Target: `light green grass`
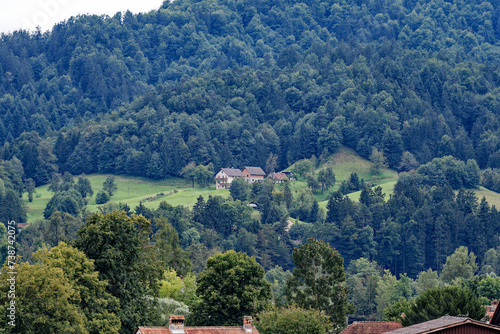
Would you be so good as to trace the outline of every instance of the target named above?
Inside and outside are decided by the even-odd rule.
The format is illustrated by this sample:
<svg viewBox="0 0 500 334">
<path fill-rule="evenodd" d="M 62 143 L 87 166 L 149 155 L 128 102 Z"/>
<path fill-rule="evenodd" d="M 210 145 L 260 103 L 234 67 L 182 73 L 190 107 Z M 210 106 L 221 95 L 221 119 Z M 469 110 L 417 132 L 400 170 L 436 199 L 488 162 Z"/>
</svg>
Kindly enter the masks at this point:
<svg viewBox="0 0 500 334">
<path fill-rule="evenodd" d="M 214 184 L 209 188 L 191 188 L 189 182 L 179 178 L 174 178 L 157 181 L 136 177 L 129 177 L 115 176 L 118 189 L 110 201 L 116 203 L 126 203 L 133 210 L 142 201 L 145 206 L 152 209 L 157 208 L 160 202 L 164 200 L 174 206 L 183 205 L 192 207 L 200 195 L 206 198 L 210 195 L 229 196 L 229 190 L 215 190 Z M 351 173 L 357 173 L 359 178 L 371 183 L 380 184 L 387 196 L 391 193 L 397 178 L 397 173 L 389 169 L 383 169 L 377 177 L 371 170 L 372 163 L 358 155 L 354 150 L 342 146 L 338 151 L 330 157 L 328 161 L 317 169 L 315 173 L 324 168 L 331 167 L 336 175 L 337 182 L 334 187 L 322 193 L 318 190 L 315 194 L 321 208 L 325 208 L 328 199 L 331 192 L 337 190 L 342 181 L 348 179 Z M 53 194 L 47 190 L 48 185 L 36 188 L 37 196 L 32 203 L 28 203 L 26 193 L 24 199 L 27 206 L 28 222 L 43 218 L 43 211 Z M 87 211 L 94 212 L 99 209 L 95 202 L 95 196 L 102 187 L 103 182 L 110 175 L 95 174 L 87 176 L 90 181 L 95 194 L 88 202 Z M 307 181 L 302 177 L 298 177 L 297 181 L 291 182 L 290 189 L 295 193 L 307 187 Z M 359 191 L 348 196 L 354 200 L 359 200 Z M 293 165 L 287 169 L 293 170 Z M 278 190 L 283 186 L 277 185 Z M 498 200 L 500 204 L 500 195 Z"/>
<path fill-rule="evenodd" d="M 366 182 L 371 184 L 380 185 L 386 194 L 386 200 L 392 192 L 395 184 L 397 181 L 398 175 L 396 171 L 386 168 L 382 169 L 377 176 L 372 169 L 373 164 L 359 155 L 352 149 L 345 147 L 341 147 L 337 152 L 333 154 L 325 163 L 315 170 L 315 175 L 322 169 L 331 167 L 336 177 L 336 184 L 333 188 L 323 192 L 319 191 L 314 194 L 319 203 L 320 207 L 326 208 L 327 201 L 332 192 L 338 190 L 341 182 L 349 179 L 351 173 L 356 173 L 361 181 L 362 178 Z M 298 177 L 297 181 L 292 182 L 290 187 L 292 191 L 298 191 L 307 187 L 307 181 L 302 177 Z M 348 195 L 353 200 L 359 200 L 360 192 L 356 192 Z M 293 165 L 286 170 L 293 170 Z"/>
<path fill-rule="evenodd" d="M 478 199 L 479 203 L 484 196 L 490 206 L 494 206 L 498 209 L 500 209 L 500 194 L 482 187 L 479 187 L 481 188 L 475 190 L 475 193 Z"/>
<path fill-rule="evenodd" d="M 331 167 L 336 176 L 338 182 L 348 179 L 352 173 L 356 173 L 360 179 L 364 179 L 366 181 L 373 181 L 378 184 L 381 180 L 397 178 L 397 173 L 393 170 L 386 168 L 381 170 L 378 176 L 372 172 L 372 168 L 373 164 L 359 155 L 352 149 L 345 147 L 341 147 L 336 153 L 332 155 L 326 163 L 322 165 L 320 169 Z"/>
<path fill-rule="evenodd" d="M 200 195 L 206 198 L 210 195 L 217 195 L 227 197 L 229 194 L 229 190 L 216 190 L 214 185 L 209 188 L 191 188 L 189 184 L 182 179 L 168 179 L 160 181 L 153 181 L 142 178 L 117 176 L 115 179 L 118 189 L 111 198 L 110 202 L 119 203 L 117 202 L 126 203 L 132 210 L 142 201 L 145 206 L 152 209 L 157 208 L 160 202 L 164 200 L 173 206 L 182 205 L 191 207 Z M 48 185 L 36 188 L 37 194 L 32 203 L 29 203 L 25 193 L 24 200 L 27 206 L 28 221 L 31 222 L 43 218 L 43 212 L 46 206 L 53 194 L 47 190 Z M 109 175 L 97 174 L 87 176 L 91 184 L 95 194 L 88 201 L 87 211 L 94 212 L 98 210 L 98 206 L 95 202 L 95 197 L 97 193 L 102 187 L 103 183 Z"/>
</svg>

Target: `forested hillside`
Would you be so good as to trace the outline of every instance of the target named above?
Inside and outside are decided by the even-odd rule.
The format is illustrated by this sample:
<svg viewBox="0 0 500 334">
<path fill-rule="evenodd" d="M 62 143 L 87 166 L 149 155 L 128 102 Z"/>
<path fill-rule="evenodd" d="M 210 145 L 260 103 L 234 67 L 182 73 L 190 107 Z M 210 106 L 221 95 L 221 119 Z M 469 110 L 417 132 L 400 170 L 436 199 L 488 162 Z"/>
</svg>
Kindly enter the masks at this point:
<svg viewBox="0 0 500 334">
<path fill-rule="evenodd" d="M 117 299 L 140 298 L 145 307 L 139 312 L 129 303 L 118 312 L 124 334 L 146 319 L 149 323 L 162 323 L 159 313 L 146 317 L 149 300 L 142 296 L 161 296 L 157 288 L 165 270 L 174 270 L 171 285 L 177 275 L 203 274 L 208 256 L 233 249 L 254 256 L 270 280 L 274 306 L 287 303 L 284 288 L 294 266 L 291 251 L 311 237 L 324 240 L 337 249 L 346 263 L 349 301 L 357 305 L 353 319 L 390 318 L 386 307 L 447 283 L 469 288 L 486 303 L 495 298 L 491 285 L 500 293 L 499 211 L 471 191 L 480 185 L 500 192 L 500 1 L 387 0 L 359 1 L 176 0 L 146 14 L 118 13 L 114 17 L 80 16 L 58 24 L 48 33 L 18 31 L 0 38 L 0 221 L 27 222 L 21 195 L 27 192 L 31 202 L 36 186 L 48 184 L 53 196 L 45 210 L 45 218 L 22 230 L 18 237 L 22 259 L 34 263 L 33 251 L 60 245 L 66 239 L 92 259 L 100 258 L 87 234 L 120 222 L 128 231 L 112 231 L 121 243 L 125 232 L 136 244 L 131 259 L 149 263 L 134 279 L 138 291 L 121 291 L 114 282 L 105 290 Z M 105 204 L 113 194 L 114 177 L 109 177 L 101 190 L 91 188 L 85 174 L 125 175 L 158 180 L 182 176 L 205 188 L 220 167 L 260 166 L 268 171 L 285 169 L 293 164 L 293 170 L 310 189 L 292 189 L 289 183 L 276 185 L 268 180 L 251 185 L 234 183 L 229 198 L 200 196 L 192 209 L 163 202 L 155 209 L 108 202 L 90 219 L 85 207 L 95 192 Z M 373 163 L 372 181 L 376 181 L 383 166 L 401 172 L 391 197 L 353 173 L 335 185 L 335 176 L 325 163 L 342 146 L 349 147 Z M 167 295 L 196 313 L 196 292 L 189 296 Z M 0 256 L 7 256 L 6 231 L 0 226 Z M 464 262 L 473 263 L 457 277 L 450 268 Z M 100 280 L 118 280 L 112 272 L 100 271 Z M 361 190 L 359 202 L 351 201 L 347 193 Z M 329 198 L 326 210 L 320 208 L 316 197 Z M 469 261 L 452 261 L 460 255 Z M 287 218 L 299 219 L 292 226 Z M 250 200 L 258 209 L 247 206 Z M 76 184 L 72 175 L 80 175 Z"/>
<path fill-rule="evenodd" d="M 391 1 L 356 2 L 224 1 L 183 1 L 164 4 L 158 11 L 136 15 L 119 13 L 112 17 L 82 16 L 60 23 L 49 34 L 18 32 L 3 36 L 0 45 L 1 105 L 0 141 L 7 143 L 1 153 L 6 161 L 15 156 L 22 161 L 27 178 L 33 178 L 37 184 L 47 183 L 54 168 L 74 173 L 110 172 L 159 178 L 178 174 L 189 161 L 216 166 L 263 165 L 270 153 L 278 154 L 282 169 L 298 159 L 332 153 L 343 143 L 368 158 L 374 146 L 383 151 L 391 167 L 399 167 L 403 151 L 408 151 L 422 164 L 438 156 L 452 155 L 461 160 L 476 159 L 481 168 L 500 166 L 498 111 L 500 8 L 497 2 Z"/>
</svg>

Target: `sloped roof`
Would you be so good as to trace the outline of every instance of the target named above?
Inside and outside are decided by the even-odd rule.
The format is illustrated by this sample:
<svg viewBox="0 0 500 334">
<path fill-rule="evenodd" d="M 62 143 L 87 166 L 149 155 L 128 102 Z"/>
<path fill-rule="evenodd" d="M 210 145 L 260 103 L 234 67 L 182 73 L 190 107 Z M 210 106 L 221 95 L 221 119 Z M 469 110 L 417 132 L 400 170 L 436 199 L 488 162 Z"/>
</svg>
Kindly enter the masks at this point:
<svg viewBox="0 0 500 334">
<path fill-rule="evenodd" d="M 252 175 L 264 176 L 267 174 L 259 167 L 245 167 L 246 170 Z"/>
<path fill-rule="evenodd" d="M 243 328 L 244 327 L 233 327 L 227 326 L 229 327 L 186 327 L 185 330 L 186 334 L 244 334 L 245 332 Z M 258 333 L 257 329 L 253 326 L 252 327 L 252 333 L 257 334 L 259 334 Z"/>
<path fill-rule="evenodd" d="M 495 325 L 500 326 L 500 305 L 497 305 L 489 323 Z"/>
<path fill-rule="evenodd" d="M 138 333 L 145 334 L 166 334 L 166 333 L 170 334 L 168 327 L 139 327 L 135 334 L 140 334 Z"/>
<path fill-rule="evenodd" d="M 221 170 L 229 176 L 232 177 L 244 177 L 244 175 L 239 169 L 229 168 L 222 168 Z"/>
<path fill-rule="evenodd" d="M 280 181 L 284 180 L 284 179 L 286 175 L 282 173 L 270 173 L 270 175 L 269 176 L 275 180 L 280 180 Z"/>
<path fill-rule="evenodd" d="M 490 331 L 498 331 L 500 334 L 500 327 L 491 325 L 484 323 L 468 318 L 463 317 L 447 316 L 443 316 L 443 317 L 425 322 L 418 324 L 387 332 L 385 334 L 416 334 L 435 333 L 448 328 L 465 325 L 469 325 L 482 327 L 487 328 L 492 330 Z"/>
<path fill-rule="evenodd" d="M 397 322 L 368 321 L 361 322 L 354 322 L 341 332 L 341 334 L 380 334 L 398 329 L 402 327 L 401 323 Z"/>
<path fill-rule="evenodd" d="M 243 327 L 230 326 L 224 327 L 192 327 L 188 326 L 184 328 L 185 334 L 245 334 Z M 168 327 L 139 327 L 135 333 L 138 334 L 139 332 L 142 334 L 172 334 Z M 252 334 L 259 334 L 256 328 L 252 325 Z"/>
</svg>

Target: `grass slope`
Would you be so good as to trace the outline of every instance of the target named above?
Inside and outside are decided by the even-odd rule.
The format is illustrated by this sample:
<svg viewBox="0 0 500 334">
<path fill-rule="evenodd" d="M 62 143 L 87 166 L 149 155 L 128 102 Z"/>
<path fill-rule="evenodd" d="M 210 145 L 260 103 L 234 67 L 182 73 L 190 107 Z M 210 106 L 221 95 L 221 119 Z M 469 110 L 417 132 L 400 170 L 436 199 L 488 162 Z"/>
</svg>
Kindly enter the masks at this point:
<svg viewBox="0 0 500 334">
<path fill-rule="evenodd" d="M 229 190 L 215 190 L 214 184 L 209 188 L 191 188 L 189 183 L 182 179 L 175 178 L 158 181 L 154 181 L 142 178 L 117 176 L 116 181 L 118 189 L 110 201 L 126 203 L 133 209 L 142 201 L 144 205 L 150 208 L 156 208 L 163 199 L 173 206 L 181 205 L 192 206 L 200 195 L 206 198 L 210 195 L 229 196 Z M 381 186 L 388 199 L 394 188 L 398 176 L 396 172 L 390 169 L 383 169 L 377 178 L 371 171 L 372 163 L 361 157 L 354 151 L 343 146 L 326 162 L 317 169 L 315 173 L 324 168 L 331 167 L 336 175 L 337 182 L 334 188 L 323 193 L 319 192 L 315 194 L 320 206 L 326 209 L 328 198 L 332 191 L 337 190 L 342 181 L 348 179 L 351 173 L 355 172 L 361 178 L 368 182 Z M 43 218 L 43 211 L 53 194 L 47 190 L 48 185 L 36 188 L 37 194 L 32 203 L 27 202 L 27 194 L 24 194 L 24 201 L 27 206 L 28 220 L 30 222 Z M 96 212 L 99 206 L 95 204 L 95 194 L 102 188 L 102 184 L 109 175 L 95 174 L 87 176 L 91 183 L 94 191 L 94 196 L 90 198 L 87 211 Z M 481 187 L 475 192 L 479 200 L 484 196 L 490 204 L 500 208 L 500 194 Z M 305 178 L 300 178 L 291 184 L 292 191 L 297 192 L 308 187 Z M 353 200 L 359 200 L 360 191 L 347 195 Z M 293 165 L 287 169 L 293 170 Z"/>
<path fill-rule="evenodd" d="M 181 179 L 170 179 L 159 181 L 154 181 L 146 179 L 133 177 L 124 177 L 120 176 L 115 179 L 118 189 L 111 199 L 111 202 L 121 202 L 129 205 L 133 210 L 142 201 L 145 206 L 151 208 L 156 208 L 160 201 L 164 200 L 174 206 L 181 205 L 193 206 L 200 194 L 208 199 L 208 195 L 217 195 L 226 197 L 230 194 L 228 190 L 215 190 L 215 185 L 208 188 L 191 188 L 189 184 Z M 31 222 L 43 218 L 43 212 L 46 206 L 53 194 L 47 190 L 48 184 L 40 187 L 36 188 L 37 193 L 32 203 L 29 204 L 26 193 L 23 199 L 27 206 L 28 221 Z M 95 195 L 90 199 L 86 210 L 93 212 L 98 211 L 98 205 L 95 204 L 95 196 L 102 187 L 103 183 L 109 175 L 97 174 L 87 176 L 91 183 Z"/>
</svg>

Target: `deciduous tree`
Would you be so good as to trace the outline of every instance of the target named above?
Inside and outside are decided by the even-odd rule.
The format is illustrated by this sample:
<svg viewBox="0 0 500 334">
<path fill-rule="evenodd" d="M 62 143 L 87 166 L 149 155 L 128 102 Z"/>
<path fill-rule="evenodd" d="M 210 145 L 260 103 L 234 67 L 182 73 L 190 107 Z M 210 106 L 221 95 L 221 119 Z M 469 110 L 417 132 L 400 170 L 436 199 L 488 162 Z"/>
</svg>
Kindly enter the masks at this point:
<svg viewBox="0 0 500 334">
<path fill-rule="evenodd" d="M 96 213 L 90 216 L 83 227 L 78 231 L 78 237 L 75 241 L 75 246 L 93 260 L 100 279 L 108 281 L 106 291 L 120 300 L 120 309 L 117 314 L 123 324 L 120 333 L 130 333 L 140 325 L 146 324 L 155 324 L 158 319 L 154 311 L 154 300 L 147 299 L 145 295 L 158 295 L 158 281 L 163 273 L 159 262 L 154 258 L 149 245 L 150 222 L 142 216 L 133 215 L 129 217 L 122 211 L 116 211 L 106 215 Z"/>
<path fill-rule="evenodd" d="M 287 280 L 286 296 L 289 303 L 293 302 L 306 309 L 315 309 L 323 311 L 329 316 L 331 321 L 334 325 L 334 331 L 338 332 L 346 326 L 346 314 L 352 313 L 353 307 L 348 303 L 347 294 L 347 289 L 345 286 L 345 272 L 343 266 L 343 259 L 339 253 L 324 242 L 315 240 L 310 237 L 304 245 L 294 250 L 292 256 L 296 266 L 293 271 L 293 276 Z"/>
<path fill-rule="evenodd" d="M 103 190 L 107 192 L 109 194 L 110 198 L 118 188 L 115 182 L 115 178 L 112 176 L 108 176 L 110 177 L 107 177 L 103 184 Z"/>
<path fill-rule="evenodd" d="M 449 286 L 444 288 L 437 288 L 429 290 L 410 303 L 410 308 L 402 319 L 402 325 L 407 326 L 438 318 L 445 315 L 457 316 L 466 314 L 471 318 L 477 320 L 481 320 L 485 315 L 486 310 L 483 306 L 479 298 L 470 290 L 454 286 Z"/>
<path fill-rule="evenodd" d="M 271 310 L 263 312 L 259 314 L 259 319 L 257 326 L 259 333 L 266 334 L 280 334 L 284 333 L 305 334 L 324 334 L 329 333 L 329 331 L 332 326 L 327 315 L 321 311 L 313 309 L 305 309 L 292 305 L 285 308 L 275 308 Z"/>
<path fill-rule="evenodd" d="M 230 250 L 223 254 L 214 255 L 207 260 L 207 268 L 199 275 L 197 292 L 202 301 L 193 310 L 194 321 L 198 324 L 211 325 L 240 325 L 242 320 L 243 316 L 256 314 L 265 308 L 271 298 L 270 284 L 264 277 L 264 269 L 257 263 L 255 259 L 243 253 Z"/>
<path fill-rule="evenodd" d="M 474 275 L 478 268 L 476 261 L 476 257 L 473 252 L 469 253 L 468 248 L 464 246 L 461 246 L 451 255 L 447 258 L 446 262 L 443 266 L 442 272 L 440 277 L 443 282 L 448 283 L 452 283 L 456 279 L 460 278 L 465 279 L 469 279 Z"/>
</svg>

